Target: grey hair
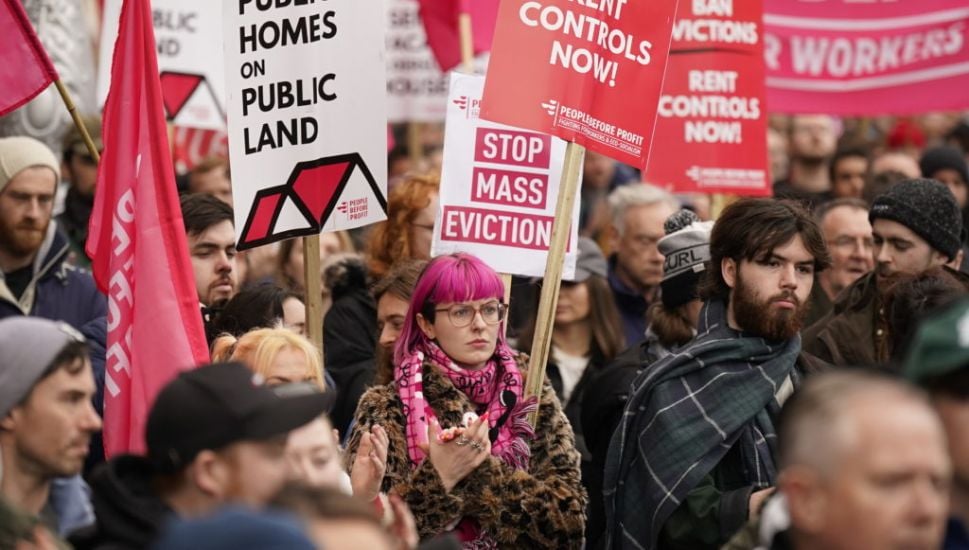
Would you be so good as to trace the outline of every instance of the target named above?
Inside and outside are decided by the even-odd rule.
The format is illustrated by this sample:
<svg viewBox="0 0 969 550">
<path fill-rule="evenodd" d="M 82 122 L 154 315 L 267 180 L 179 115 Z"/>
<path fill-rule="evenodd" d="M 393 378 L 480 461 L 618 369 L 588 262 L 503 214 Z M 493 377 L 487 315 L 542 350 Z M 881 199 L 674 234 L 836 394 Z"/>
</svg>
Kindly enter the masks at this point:
<svg viewBox="0 0 969 550">
<path fill-rule="evenodd" d="M 619 187 L 610 193 L 608 200 L 613 226 L 620 237 L 622 236 L 625 215 L 627 210 L 632 207 L 646 206 L 666 202 L 674 211 L 680 209 L 680 204 L 673 195 L 658 187 L 647 183 L 630 183 Z"/>
<path fill-rule="evenodd" d="M 838 458 L 839 438 L 843 440 L 847 420 L 853 413 L 853 407 L 862 400 L 874 398 L 881 400 L 888 406 L 896 406 L 903 402 L 918 404 L 931 412 L 927 394 L 881 372 L 854 370 L 827 372 L 813 376 L 785 403 L 778 422 L 778 457 L 781 468 L 797 465 L 805 465 L 830 474 Z"/>
</svg>

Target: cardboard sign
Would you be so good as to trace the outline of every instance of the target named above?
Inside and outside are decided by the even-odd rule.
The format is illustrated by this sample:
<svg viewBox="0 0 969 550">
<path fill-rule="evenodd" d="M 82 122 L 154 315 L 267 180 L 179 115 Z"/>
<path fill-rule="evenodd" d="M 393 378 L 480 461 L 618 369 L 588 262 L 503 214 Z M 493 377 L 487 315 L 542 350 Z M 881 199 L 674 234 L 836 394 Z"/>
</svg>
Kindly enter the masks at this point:
<svg viewBox="0 0 969 550">
<path fill-rule="evenodd" d="M 229 141 L 238 249 L 246 249 L 291 237 L 358 227 L 386 219 L 386 105 L 383 25 L 372 24 L 386 14 L 380 1 L 330 0 L 319 4 L 305 1 L 224 0 L 224 13 Z"/>
<path fill-rule="evenodd" d="M 841 115 L 909 114 L 969 108 L 969 7 L 965 0 L 824 0 L 812 2 L 793 0 L 768 0 L 765 5 L 764 24 L 764 53 L 767 66 L 768 104 L 772 112 L 820 112 Z"/>
<path fill-rule="evenodd" d="M 446 126 L 439 211 L 435 221 L 432 256 L 462 251 L 477 255 L 498 272 L 537 277 L 544 275 L 566 146 L 565 142 L 548 135 L 485 121 L 479 118 L 484 77 L 452 73 Z M 570 243 L 563 271 L 567 279 L 573 275 L 575 266 L 579 205 L 577 200 L 572 219 Z"/>
<path fill-rule="evenodd" d="M 221 7 L 218 2 L 193 0 L 152 0 L 152 19 L 164 106 L 168 121 L 181 126 L 225 131 L 225 90 L 224 65 L 222 57 L 222 32 Z M 98 105 L 103 107 L 110 83 L 113 48 L 117 37 L 122 0 L 105 0 L 101 39 L 97 91 Z"/>
<path fill-rule="evenodd" d="M 742 195 L 767 195 L 771 192 L 767 166 L 766 130 L 767 122 L 764 79 L 763 44 L 760 36 L 762 9 L 762 0 L 680 0 L 666 76 L 658 108 L 659 113 L 651 160 L 646 172 L 646 181 L 680 192 L 728 193 Z M 714 28 L 735 29 L 730 32 L 710 32 Z"/>
<path fill-rule="evenodd" d="M 622 0 L 579 2 L 568 0 L 506 0 L 501 3 L 482 108 L 482 118 L 554 135 L 635 166 L 644 167 L 647 160 L 668 52 L 677 0 L 634 1 Z"/>
<path fill-rule="evenodd" d="M 439 68 L 428 45 L 426 34 L 419 15 L 419 5 L 417 0 L 387 0 L 387 91 L 389 102 L 389 119 L 391 123 L 410 122 L 442 122 L 445 117 L 448 88 L 448 77 Z"/>
</svg>

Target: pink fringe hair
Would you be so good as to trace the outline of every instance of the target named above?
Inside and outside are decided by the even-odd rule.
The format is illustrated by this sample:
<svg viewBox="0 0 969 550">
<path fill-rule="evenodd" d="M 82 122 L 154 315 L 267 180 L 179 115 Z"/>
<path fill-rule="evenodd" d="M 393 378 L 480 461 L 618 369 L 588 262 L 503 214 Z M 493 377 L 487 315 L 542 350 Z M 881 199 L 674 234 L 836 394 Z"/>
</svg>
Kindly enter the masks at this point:
<svg viewBox="0 0 969 550">
<path fill-rule="evenodd" d="M 395 349 L 394 359 L 397 364 L 415 353 L 418 344 L 426 342 L 426 337 L 417 324 L 416 317 L 418 313 L 423 313 L 426 318 L 434 314 L 428 311 L 430 305 L 465 302 L 492 298 L 496 298 L 503 302 L 504 294 L 504 284 L 499 275 L 479 258 L 467 253 L 455 253 L 437 257 L 430 261 L 421 274 L 415 286 L 402 330 Z M 504 321 L 503 319 L 498 332 L 497 353 L 504 351 L 510 356 L 514 356 L 514 352 L 508 347 L 504 334 Z"/>
</svg>

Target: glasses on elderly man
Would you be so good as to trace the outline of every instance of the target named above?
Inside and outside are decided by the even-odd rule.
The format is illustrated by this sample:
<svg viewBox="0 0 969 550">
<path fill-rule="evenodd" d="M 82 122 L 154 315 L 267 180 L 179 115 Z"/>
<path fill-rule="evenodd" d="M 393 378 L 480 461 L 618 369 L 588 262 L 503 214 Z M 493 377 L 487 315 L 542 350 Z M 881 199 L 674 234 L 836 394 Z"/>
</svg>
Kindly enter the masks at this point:
<svg viewBox="0 0 969 550">
<path fill-rule="evenodd" d="M 469 326 L 473 321 L 476 315 L 480 313 L 484 322 L 490 325 L 495 325 L 501 322 L 504 317 L 506 310 L 506 305 L 497 301 L 492 301 L 481 305 L 480 307 L 475 307 L 469 304 L 455 304 L 447 308 L 439 308 L 434 310 L 437 312 L 447 312 L 449 320 L 454 327 L 461 328 Z"/>
</svg>

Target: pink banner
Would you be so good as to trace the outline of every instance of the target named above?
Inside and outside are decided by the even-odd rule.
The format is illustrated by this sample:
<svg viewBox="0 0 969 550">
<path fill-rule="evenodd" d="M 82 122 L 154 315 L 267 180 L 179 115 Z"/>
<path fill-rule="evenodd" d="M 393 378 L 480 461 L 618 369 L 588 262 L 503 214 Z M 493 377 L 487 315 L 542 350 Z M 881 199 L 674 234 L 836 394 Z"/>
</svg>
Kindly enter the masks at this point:
<svg viewBox="0 0 969 550">
<path fill-rule="evenodd" d="M 764 19 L 764 49 L 767 68 L 768 107 L 771 112 L 820 112 L 841 115 L 909 114 L 940 110 L 956 110 L 969 108 L 969 6 L 964 0 L 802 0 L 766 0 Z"/>
</svg>

